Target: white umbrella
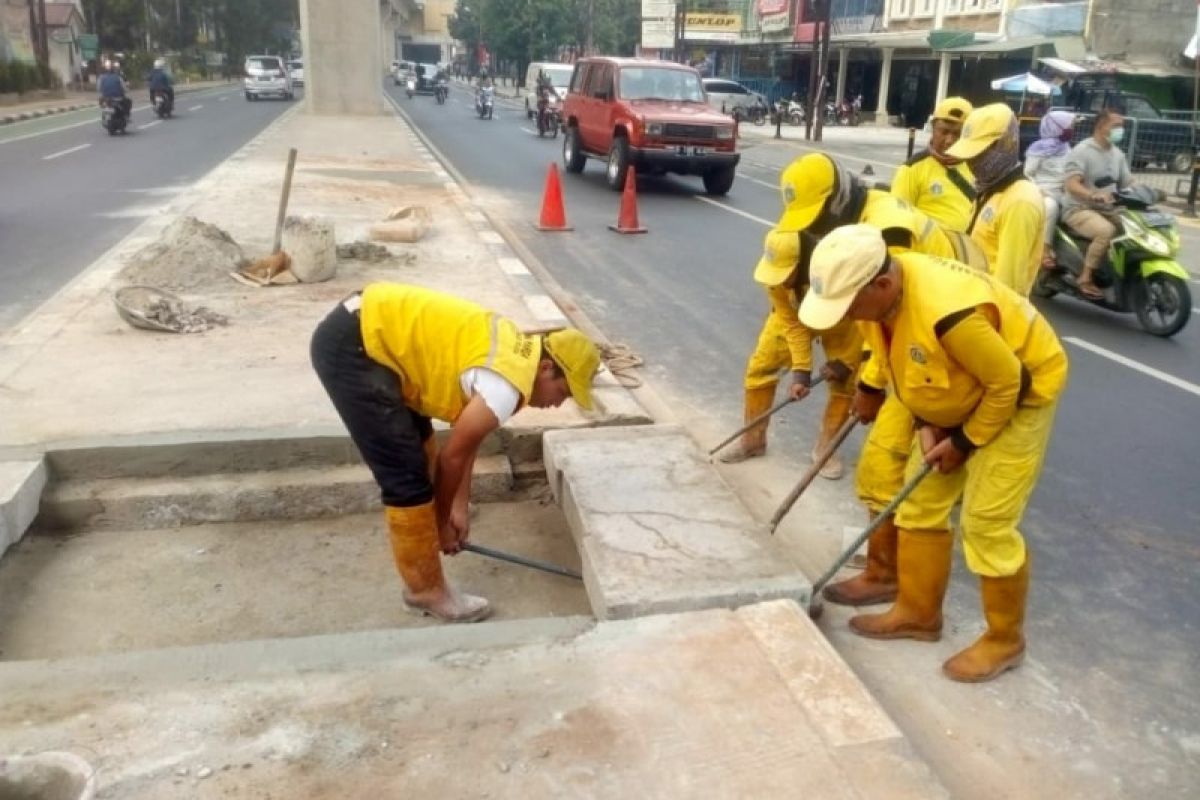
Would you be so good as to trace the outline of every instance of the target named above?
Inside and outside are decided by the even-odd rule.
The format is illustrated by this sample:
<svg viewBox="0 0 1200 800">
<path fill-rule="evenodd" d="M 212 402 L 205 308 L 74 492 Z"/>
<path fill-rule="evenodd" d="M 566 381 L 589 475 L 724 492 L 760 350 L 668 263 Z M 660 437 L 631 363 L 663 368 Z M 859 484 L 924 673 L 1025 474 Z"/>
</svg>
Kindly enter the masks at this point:
<svg viewBox="0 0 1200 800">
<path fill-rule="evenodd" d="M 1057 87 L 1053 84 L 1041 79 L 1030 73 L 1026 73 L 1018 75 L 991 81 L 991 89 L 1023 94 L 1029 93 L 1047 96 L 1051 95 Z"/>
</svg>

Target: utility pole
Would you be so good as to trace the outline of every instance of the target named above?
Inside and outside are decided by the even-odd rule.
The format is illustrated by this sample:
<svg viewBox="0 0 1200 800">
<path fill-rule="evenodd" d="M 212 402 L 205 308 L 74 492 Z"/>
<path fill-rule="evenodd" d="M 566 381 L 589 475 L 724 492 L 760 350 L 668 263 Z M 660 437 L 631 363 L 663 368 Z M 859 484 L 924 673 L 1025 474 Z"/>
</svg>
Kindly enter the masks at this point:
<svg viewBox="0 0 1200 800">
<path fill-rule="evenodd" d="M 143 0 L 144 24 L 145 28 L 144 35 L 145 49 L 148 53 L 151 49 L 150 18 L 150 9 L 149 0 Z"/>
<path fill-rule="evenodd" d="M 829 57 L 831 18 L 831 0 L 823 0 L 819 17 L 820 51 L 819 59 L 820 69 L 816 104 L 813 140 L 818 141 L 822 140 L 824 109 L 826 92 Z M 836 98 L 839 103 L 841 98 Z"/>
<path fill-rule="evenodd" d="M 585 49 L 585 55 L 593 55 L 595 51 L 594 46 L 594 14 L 595 0 L 588 0 L 588 6 L 587 27 Z"/>
<path fill-rule="evenodd" d="M 686 22 L 688 11 L 688 0 L 680 0 L 677 5 L 676 26 L 676 45 L 675 47 L 676 59 L 679 63 L 686 64 L 687 61 L 685 49 L 686 43 Z"/>
</svg>

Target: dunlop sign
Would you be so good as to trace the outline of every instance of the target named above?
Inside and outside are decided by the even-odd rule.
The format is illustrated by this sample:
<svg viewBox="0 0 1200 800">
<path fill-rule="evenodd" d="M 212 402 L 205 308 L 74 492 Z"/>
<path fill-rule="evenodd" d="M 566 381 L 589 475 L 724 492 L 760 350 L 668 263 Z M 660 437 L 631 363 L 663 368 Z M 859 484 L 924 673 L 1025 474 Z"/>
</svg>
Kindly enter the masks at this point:
<svg viewBox="0 0 1200 800">
<path fill-rule="evenodd" d="M 737 33 L 741 30 L 741 16 L 733 14 L 721 14 L 698 12 L 693 12 L 686 15 L 686 28 L 690 31 Z"/>
</svg>

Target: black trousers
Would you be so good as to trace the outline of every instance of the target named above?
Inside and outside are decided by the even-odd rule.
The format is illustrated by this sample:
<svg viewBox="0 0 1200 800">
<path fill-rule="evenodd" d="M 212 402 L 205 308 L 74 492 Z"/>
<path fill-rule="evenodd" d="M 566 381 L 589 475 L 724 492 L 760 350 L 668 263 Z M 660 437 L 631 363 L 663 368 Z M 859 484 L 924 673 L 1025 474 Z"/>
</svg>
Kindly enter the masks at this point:
<svg viewBox="0 0 1200 800">
<path fill-rule="evenodd" d="M 348 311 L 340 302 L 317 327 L 312 338 L 310 351 L 313 367 L 364 460 L 380 487 L 383 505 L 397 507 L 409 507 L 431 502 L 434 496 L 423 444 L 433 433 L 431 420 L 407 407 L 402 397 L 400 376 L 369 358 L 363 344 L 358 313 Z"/>
</svg>

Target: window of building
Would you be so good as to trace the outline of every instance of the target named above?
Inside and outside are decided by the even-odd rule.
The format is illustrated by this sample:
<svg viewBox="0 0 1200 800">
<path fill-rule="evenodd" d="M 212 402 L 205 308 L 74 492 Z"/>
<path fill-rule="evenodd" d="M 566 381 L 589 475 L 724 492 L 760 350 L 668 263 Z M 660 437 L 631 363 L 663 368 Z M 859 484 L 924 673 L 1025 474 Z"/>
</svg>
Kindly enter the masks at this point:
<svg viewBox="0 0 1200 800">
<path fill-rule="evenodd" d="M 913 0 L 891 0 L 889 17 L 893 19 L 908 19 L 912 14 Z"/>
<path fill-rule="evenodd" d="M 913 17 L 933 17 L 936 12 L 938 0 L 914 0 L 914 6 Z"/>
<path fill-rule="evenodd" d="M 945 0 L 945 12 L 948 14 L 957 14 L 962 13 L 964 0 Z"/>
</svg>

